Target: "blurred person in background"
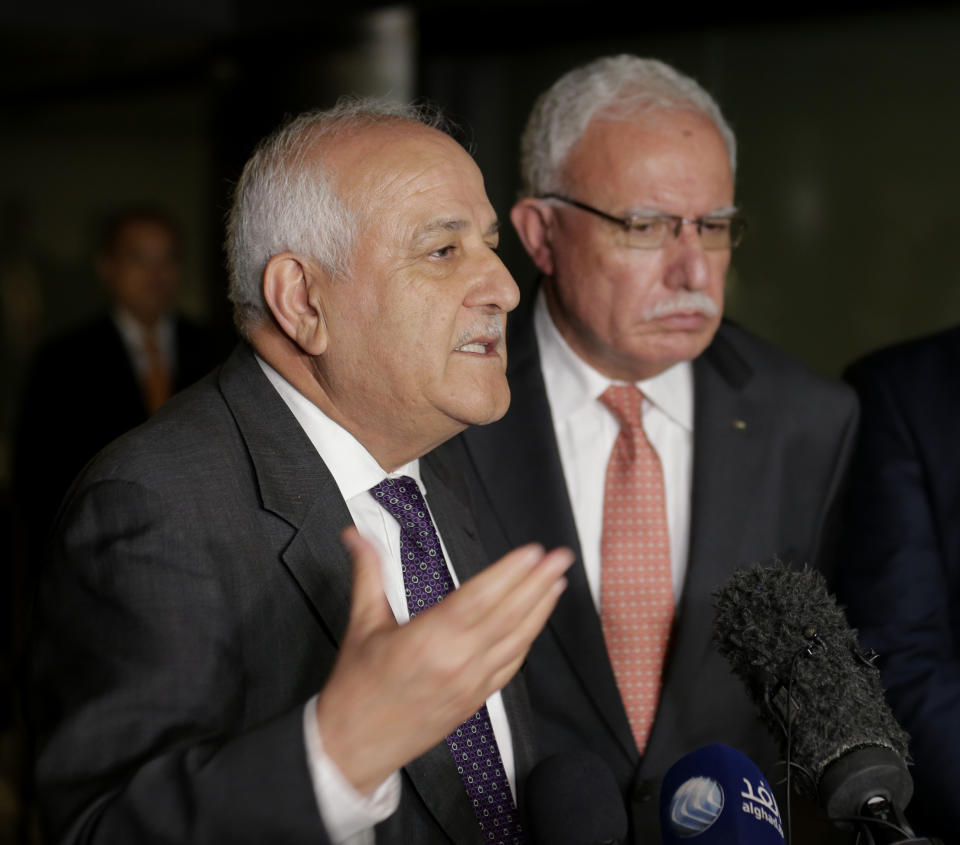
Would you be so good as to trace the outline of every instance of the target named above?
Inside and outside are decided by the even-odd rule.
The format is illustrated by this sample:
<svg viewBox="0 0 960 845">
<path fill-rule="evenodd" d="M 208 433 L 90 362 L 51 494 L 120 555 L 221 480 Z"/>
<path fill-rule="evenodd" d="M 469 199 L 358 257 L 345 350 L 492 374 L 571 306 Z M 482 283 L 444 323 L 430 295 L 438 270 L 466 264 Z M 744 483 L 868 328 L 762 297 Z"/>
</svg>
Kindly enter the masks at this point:
<svg viewBox="0 0 960 845">
<path fill-rule="evenodd" d="M 858 441 L 852 466 L 844 549 L 837 571 L 837 591 L 852 625 L 858 629 L 863 646 L 877 651 L 881 676 L 892 711 L 910 735 L 915 793 L 906 815 L 919 835 L 940 837 L 947 843 L 960 843 L 960 807 L 955 794 L 960 778 L 960 493 L 960 326 L 872 353 L 851 366 L 844 376 L 857 391 L 862 409 Z"/>
<path fill-rule="evenodd" d="M 46 535 L 57 508 L 71 481 L 93 455 L 117 436 L 143 422 L 173 394 L 203 376 L 215 363 L 214 346 L 207 331 L 176 310 L 182 279 L 182 236 L 177 221 L 161 210 L 145 207 L 119 210 L 105 220 L 95 259 L 96 273 L 108 298 L 108 307 L 102 315 L 46 342 L 37 352 L 24 386 L 15 446 L 14 465 L 15 496 L 30 545 Z"/>
</svg>

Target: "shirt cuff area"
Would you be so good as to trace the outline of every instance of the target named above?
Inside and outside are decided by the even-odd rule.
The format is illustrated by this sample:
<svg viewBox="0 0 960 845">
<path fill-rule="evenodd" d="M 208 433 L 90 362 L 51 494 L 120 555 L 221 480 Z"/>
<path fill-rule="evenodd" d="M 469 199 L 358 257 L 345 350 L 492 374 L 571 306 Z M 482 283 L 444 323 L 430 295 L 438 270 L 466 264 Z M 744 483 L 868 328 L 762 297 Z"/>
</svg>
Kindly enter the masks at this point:
<svg viewBox="0 0 960 845">
<path fill-rule="evenodd" d="M 369 795 L 363 796 L 350 784 L 330 757 L 325 753 L 316 716 L 316 695 L 308 701 L 304 711 L 304 734 L 308 766 L 318 807 L 329 838 L 334 845 L 359 845 L 363 843 L 373 843 L 373 826 L 390 816 L 398 808 L 401 788 L 399 771 L 394 771 Z"/>
</svg>

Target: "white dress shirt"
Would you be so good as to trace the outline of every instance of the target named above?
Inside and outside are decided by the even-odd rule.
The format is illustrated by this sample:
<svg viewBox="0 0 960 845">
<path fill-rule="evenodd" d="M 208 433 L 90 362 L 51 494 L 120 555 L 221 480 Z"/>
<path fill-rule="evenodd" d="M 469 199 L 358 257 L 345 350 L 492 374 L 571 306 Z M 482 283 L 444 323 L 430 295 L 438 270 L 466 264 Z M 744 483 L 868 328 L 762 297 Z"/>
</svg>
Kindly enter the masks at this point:
<svg viewBox="0 0 960 845">
<path fill-rule="evenodd" d="M 566 343 L 551 319 L 542 290 L 535 304 L 534 327 L 539 347 L 543 374 L 565 479 L 581 546 L 583 563 L 595 605 L 600 612 L 601 542 L 606 467 L 620 428 L 616 418 L 598 399 L 613 382 L 582 360 Z M 635 383 L 643 393 L 643 428 L 663 467 L 672 574 L 675 604 L 680 598 L 687 566 L 691 501 L 693 445 L 693 384 L 691 363 L 682 361 L 653 378 Z"/>
<path fill-rule="evenodd" d="M 380 553 L 382 579 L 387 600 L 399 625 L 410 621 L 400 563 L 400 525 L 374 498 L 368 491 L 386 477 L 409 476 L 415 480 L 429 509 L 429 502 L 420 476 L 419 461 L 415 460 L 390 473 L 385 472 L 360 442 L 325 414 L 258 356 L 257 360 L 269 380 L 296 418 L 331 473 L 361 535 L 373 542 Z M 373 842 L 373 825 L 385 819 L 397 809 L 400 793 L 400 775 L 396 771 L 369 796 L 359 795 L 325 754 L 316 720 L 314 696 L 304 709 L 304 728 L 309 767 L 318 804 L 330 839 L 336 845 L 359 845 Z M 511 789 L 516 800 L 515 771 L 511 733 L 500 693 L 496 692 L 487 701 L 491 722 Z M 454 566 L 440 537 L 440 543 L 455 586 L 460 586 Z"/>
</svg>

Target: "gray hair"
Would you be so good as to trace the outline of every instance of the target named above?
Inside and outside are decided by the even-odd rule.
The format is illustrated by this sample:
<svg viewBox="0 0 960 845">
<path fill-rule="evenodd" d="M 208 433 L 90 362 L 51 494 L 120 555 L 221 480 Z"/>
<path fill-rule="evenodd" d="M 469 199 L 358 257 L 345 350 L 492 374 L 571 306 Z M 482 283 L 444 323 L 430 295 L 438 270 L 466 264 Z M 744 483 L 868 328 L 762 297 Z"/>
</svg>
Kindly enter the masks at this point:
<svg viewBox="0 0 960 845">
<path fill-rule="evenodd" d="M 242 335 L 248 338 L 250 328 L 265 318 L 268 312 L 261 285 L 265 267 L 272 256 L 288 251 L 311 257 L 337 277 L 347 278 L 360 227 L 359 208 L 349 206 L 337 193 L 332 176 L 324 167 L 321 156 L 311 155 L 320 139 L 385 123 L 408 121 L 447 132 L 445 120 L 436 108 L 371 98 L 342 98 L 332 109 L 307 111 L 289 120 L 260 142 L 245 166 L 234 191 L 233 203 L 228 215 L 225 247 L 229 277 L 229 298 L 233 304 L 235 324 Z"/>
<path fill-rule="evenodd" d="M 661 61 L 623 54 L 596 59 L 565 74 L 536 100 L 521 139 L 521 157 L 522 195 L 533 196 L 566 191 L 562 171 L 572 149 L 583 136 L 592 120 L 598 117 L 630 120 L 640 113 L 656 110 L 691 110 L 703 114 L 715 124 L 723 139 L 729 156 L 732 175 L 736 167 L 736 139 L 714 99 L 695 81 Z"/>
</svg>

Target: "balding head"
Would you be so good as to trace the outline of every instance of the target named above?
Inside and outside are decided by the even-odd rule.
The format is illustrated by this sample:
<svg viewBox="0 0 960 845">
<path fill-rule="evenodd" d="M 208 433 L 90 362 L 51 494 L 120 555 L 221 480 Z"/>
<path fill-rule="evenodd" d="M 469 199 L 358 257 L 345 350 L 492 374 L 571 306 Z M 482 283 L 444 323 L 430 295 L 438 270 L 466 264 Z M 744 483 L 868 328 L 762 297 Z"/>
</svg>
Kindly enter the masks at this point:
<svg viewBox="0 0 960 845">
<path fill-rule="evenodd" d="M 234 318 L 239 331 L 247 338 L 251 327 L 268 316 L 262 292 L 263 272 L 270 257 L 288 250 L 311 256 L 337 276 L 348 276 L 350 257 L 357 238 L 356 210 L 346 204 L 337 187 L 337 175 L 324 155 L 375 126 L 401 123 L 438 129 L 443 123 L 443 117 L 433 110 L 383 100 L 344 98 L 331 109 L 306 112 L 291 119 L 262 141 L 246 164 L 234 192 L 234 201 L 228 217 L 226 248 L 229 273 L 229 296 L 234 306 Z"/>
<path fill-rule="evenodd" d="M 234 300 L 246 335 L 258 353 L 325 414 L 347 430 L 388 470 L 418 457 L 469 425 L 493 421 L 505 413 L 510 396 L 505 376 L 504 315 L 518 303 L 518 289 L 496 254 L 499 225 L 476 164 L 457 141 L 405 110 L 351 111 L 304 115 L 264 143 L 246 169 L 238 191 L 231 231 Z"/>
</svg>

